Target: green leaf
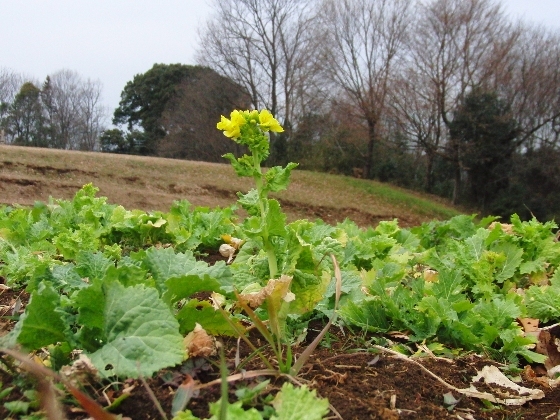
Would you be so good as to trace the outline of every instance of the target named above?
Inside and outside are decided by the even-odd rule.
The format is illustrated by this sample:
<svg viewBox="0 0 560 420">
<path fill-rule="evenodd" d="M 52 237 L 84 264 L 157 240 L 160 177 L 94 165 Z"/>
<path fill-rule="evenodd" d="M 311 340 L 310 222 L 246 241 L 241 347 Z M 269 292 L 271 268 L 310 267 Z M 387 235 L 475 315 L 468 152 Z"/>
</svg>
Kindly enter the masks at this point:
<svg viewBox="0 0 560 420">
<path fill-rule="evenodd" d="M 29 303 L 26 308 L 25 312 L 21 317 L 16 328 L 19 332 L 17 338 L 17 342 L 29 350 L 35 350 L 50 344 L 61 342 L 66 340 L 65 332 L 67 327 L 64 319 L 62 315 L 57 309 L 60 305 L 60 299 L 59 295 L 49 283 L 44 283 L 39 286 L 39 290 L 32 293 Z"/>
<path fill-rule="evenodd" d="M 278 236 L 282 237 L 286 236 L 286 215 L 282 211 L 280 205 L 278 201 L 273 199 L 267 199 L 268 206 L 266 217 L 266 223 L 267 229 L 269 236 Z"/>
<path fill-rule="evenodd" d="M 139 285 L 126 288 L 119 283 L 113 282 L 106 288 L 106 302 L 104 312 L 105 317 L 103 330 L 106 338 L 106 343 L 102 348 L 90 355 L 92 362 L 103 376 L 112 376 L 136 378 L 140 375 L 148 377 L 160 369 L 176 365 L 183 360 L 185 353 L 182 336 L 178 333 L 179 326 L 166 304 L 161 301 L 156 290 Z"/>
<path fill-rule="evenodd" d="M 232 153 L 228 153 L 221 156 L 229 160 L 234 170 L 238 176 L 243 177 L 252 177 L 256 175 L 260 176 L 256 170 L 254 166 L 253 160 L 251 156 L 245 155 L 237 159 Z"/>
<path fill-rule="evenodd" d="M 174 304 L 180 300 L 188 297 L 195 293 L 203 291 L 224 293 L 219 282 L 208 275 L 186 275 L 179 277 L 174 277 L 167 280 L 165 284 L 167 289 L 162 298 L 167 304 Z"/>
<path fill-rule="evenodd" d="M 25 414 L 29 411 L 30 405 L 30 403 L 26 401 L 9 401 L 11 402 L 6 402 L 3 404 L 4 408 L 9 412 L 7 413 L 20 414 Z"/>
<path fill-rule="evenodd" d="M 177 253 L 171 248 L 159 248 L 153 247 L 146 250 L 143 260 L 143 264 L 151 273 L 156 282 L 156 286 L 161 293 L 165 288 L 165 282 L 172 277 L 180 277 L 197 269 L 202 272 L 209 266 L 204 262 L 197 262 L 192 252 L 181 253 Z"/>
<path fill-rule="evenodd" d="M 91 281 L 97 279 L 101 279 L 104 277 L 105 273 L 109 267 L 114 266 L 114 263 L 101 252 L 78 252 L 76 259 L 76 270 L 81 277 L 87 278 Z"/>
<path fill-rule="evenodd" d="M 449 300 L 442 298 L 437 298 L 434 296 L 425 296 L 420 302 L 417 307 L 421 311 L 429 313 L 431 318 L 438 323 L 441 322 L 449 322 L 458 321 L 458 317 Z"/>
<path fill-rule="evenodd" d="M 472 310 L 482 317 L 488 324 L 496 326 L 498 328 L 505 328 L 509 326 L 511 322 L 521 315 L 521 310 L 514 301 L 501 298 L 502 297 L 495 297 L 491 302 L 479 302 Z"/>
<path fill-rule="evenodd" d="M 531 317 L 540 319 L 542 322 L 546 322 L 560 320 L 560 288 L 547 286 L 531 286 L 527 291 L 526 298 L 528 315 Z"/>
<path fill-rule="evenodd" d="M 388 318 L 383 304 L 378 299 L 367 298 L 358 305 L 352 301 L 347 301 L 345 305 L 340 308 L 339 313 L 340 315 L 347 323 L 358 326 L 368 331 L 377 332 L 385 332 L 389 331 L 391 324 Z"/>
<path fill-rule="evenodd" d="M 190 410 L 186 410 L 181 412 L 180 412 L 175 415 L 172 420 L 200 420 L 200 418 L 193 415 L 191 411 Z"/>
<path fill-rule="evenodd" d="M 221 311 L 216 310 L 209 302 L 192 299 L 180 309 L 176 317 L 179 324 L 179 330 L 181 334 L 185 334 L 193 330 L 197 322 L 210 334 L 215 335 L 237 336 L 237 332 L 225 318 Z M 239 331 L 245 329 L 237 319 L 230 317 L 230 321 L 239 327 Z"/>
<path fill-rule="evenodd" d="M 435 296 L 449 301 L 450 302 L 454 302 L 463 299 L 464 295 L 462 293 L 464 289 L 463 285 L 464 279 L 463 281 L 462 273 L 458 270 L 452 270 L 442 269 L 439 273 L 439 278 L 438 282 L 434 284 L 432 290 Z"/>
<path fill-rule="evenodd" d="M 242 401 L 237 402 L 232 404 L 228 403 L 224 419 L 225 418 L 228 420 L 261 420 L 263 419 L 261 415 L 255 408 L 251 408 L 248 410 L 244 410 L 242 406 Z M 221 419 L 221 399 L 216 402 L 210 404 L 210 413 L 214 415 L 208 420 L 216 420 Z"/>
<path fill-rule="evenodd" d="M 523 250 L 512 244 L 506 243 L 497 246 L 492 250 L 503 253 L 506 257 L 506 260 L 502 267 L 496 270 L 495 279 L 501 283 L 513 277 L 516 270 L 520 265 L 522 260 Z"/>
<path fill-rule="evenodd" d="M 65 291 L 65 292 L 69 292 L 87 287 L 88 283 L 82 279 L 82 278 L 78 273 L 74 264 L 72 262 L 67 264 L 58 264 L 52 267 L 52 276 L 53 286 L 58 289 L 59 288 Z"/>
<path fill-rule="evenodd" d="M 104 326 L 105 295 L 102 290 L 101 282 L 98 281 L 88 287 L 81 290 L 75 295 L 73 303 L 74 307 L 78 309 L 78 322 L 84 326 L 93 329 L 103 330 Z"/>
<path fill-rule="evenodd" d="M 277 192 L 286 189 L 289 183 L 290 174 L 292 170 L 298 166 L 298 163 L 289 162 L 285 168 L 278 166 L 273 167 L 267 170 L 265 174 L 266 185 L 265 186 L 265 191 Z"/>
<path fill-rule="evenodd" d="M 287 382 L 282 385 L 281 391 L 277 394 L 272 403 L 276 411 L 275 415 L 272 416 L 271 419 L 285 420 L 301 420 L 303 414 L 306 420 L 321 420 L 328 414 L 329 408 L 329 404 L 327 399 L 317 398 L 315 390 L 310 390 L 304 385 L 297 388 Z"/>
</svg>

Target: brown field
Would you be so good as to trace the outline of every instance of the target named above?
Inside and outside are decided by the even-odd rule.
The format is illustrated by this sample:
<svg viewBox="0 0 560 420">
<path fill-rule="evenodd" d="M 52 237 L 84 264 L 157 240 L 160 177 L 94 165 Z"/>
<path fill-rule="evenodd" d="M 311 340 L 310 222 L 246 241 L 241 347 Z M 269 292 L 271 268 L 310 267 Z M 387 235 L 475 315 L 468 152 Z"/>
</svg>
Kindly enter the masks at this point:
<svg viewBox="0 0 560 420">
<path fill-rule="evenodd" d="M 100 189 L 99 195 L 108 197 L 109 202 L 122 205 L 128 209 L 156 210 L 167 211 L 174 200 L 186 199 L 194 205 L 212 207 L 235 204 L 237 191 L 246 191 L 252 187 L 252 180 L 237 177 L 229 164 L 208 163 L 149 157 L 22 147 L 2 145 L 0 149 L 0 203 L 30 205 L 36 200 L 47 201 L 49 197 L 69 199 L 85 184 L 92 183 Z M 334 223 L 349 218 L 362 226 L 375 225 L 378 221 L 398 218 L 401 226 L 413 226 L 434 218 L 446 218 L 458 212 L 440 199 L 393 189 L 415 201 L 430 202 L 434 206 L 427 210 L 420 205 L 411 204 L 408 200 L 400 201 L 369 192 L 363 188 L 384 185 L 375 182 L 322 173 L 295 170 L 288 190 L 276 195 L 290 220 L 320 218 L 329 223 Z"/>
</svg>

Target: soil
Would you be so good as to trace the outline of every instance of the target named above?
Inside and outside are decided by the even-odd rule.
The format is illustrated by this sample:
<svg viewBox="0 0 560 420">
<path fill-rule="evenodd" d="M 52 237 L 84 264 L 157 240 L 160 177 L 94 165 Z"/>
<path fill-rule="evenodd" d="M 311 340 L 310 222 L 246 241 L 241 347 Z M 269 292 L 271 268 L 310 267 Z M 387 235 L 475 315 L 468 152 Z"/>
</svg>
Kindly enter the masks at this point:
<svg viewBox="0 0 560 420">
<path fill-rule="evenodd" d="M 485 365 L 501 366 L 495 362 L 473 354 L 453 359 L 446 359 L 427 356 L 404 359 L 380 351 L 372 345 L 372 337 L 331 326 L 328 337 L 320 345 L 294 381 L 298 384 L 305 384 L 316 391 L 319 397 L 327 398 L 331 407 L 328 418 L 355 419 L 380 419 L 385 420 L 408 419 L 557 419 L 560 408 L 560 389 L 544 387 L 522 373 L 520 385 L 531 389 L 541 388 L 545 394 L 544 399 L 530 401 L 521 406 L 508 406 L 494 405 L 461 395 L 428 373 L 432 373 L 450 385 L 460 389 L 469 388 L 473 377 Z M 131 392 L 114 413 L 136 420 L 163 419 L 154 401 L 158 401 L 167 418 L 171 418 L 171 406 L 178 386 L 191 380 L 200 385 L 220 379 L 219 357 L 206 358 L 192 358 L 177 368 L 164 370 L 145 381 L 155 397 L 150 396 L 144 384 L 139 380 L 129 380 L 122 384 L 110 386 L 93 382 L 85 388 L 86 392 L 104 406 L 120 396 L 124 387 L 133 387 Z M 240 373 L 235 367 L 236 353 L 240 352 L 240 361 L 249 360 L 242 370 L 248 378 L 250 372 L 266 368 L 258 358 L 246 359 L 251 352 L 246 344 L 231 338 L 221 339 L 229 374 Z M 263 400 L 276 394 L 284 382 L 291 379 L 284 376 L 260 377 L 229 382 L 229 401 L 236 402 L 235 390 L 254 386 L 267 378 L 271 381 L 255 402 L 257 408 L 261 407 Z M 0 289 L 0 331 L 9 331 L 15 322 L 8 318 L 17 304 L 20 313 L 28 300 L 26 292 Z M 220 385 L 218 383 L 198 390 L 187 406 L 199 418 L 209 418 L 208 404 L 220 399 Z M 315 320 L 310 323 L 305 341 L 294 349 L 297 355 L 316 337 L 326 320 Z M 21 380 L 21 373 L 13 374 L 0 363 L 0 383 L 7 386 Z M 66 404 L 68 418 L 77 420 L 90 418 L 79 406 Z M 443 394 L 450 393 L 459 401 L 454 407 L 445 407 Z M 255 331 L 249 338 L 254 345 L 263 345 L 260 338 Z M 9 402 L 22 397 L 21 393 L 17 388 L 8 397 Z M 7 418 L 9 413 L 0 405 L 0 418 Z M 274 359 L 273 354 L 266 354 L 270 361 Z"/>
</svg>

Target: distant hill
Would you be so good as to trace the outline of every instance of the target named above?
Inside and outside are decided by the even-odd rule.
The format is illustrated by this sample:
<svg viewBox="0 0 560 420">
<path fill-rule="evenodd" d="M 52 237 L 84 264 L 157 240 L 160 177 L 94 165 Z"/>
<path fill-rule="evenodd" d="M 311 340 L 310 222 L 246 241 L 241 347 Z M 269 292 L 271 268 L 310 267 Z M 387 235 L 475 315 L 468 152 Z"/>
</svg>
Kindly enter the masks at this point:
<svg viewBox="0 0 560 420">
<path fill-rule="evenodd" d="M 156 210 L 167 211 L 174 200 L 186 199 L 195 206 L 224 207 L 236 203 L 236 191 L 246 191 L 252 187 L 252 180 L 239 178 L 234 173 L 230 165 L 149 157 L 22 147 L 1 145 L 0 150 L 0 203 L 30 205 L 37 201 L 48 201 L 49 197 L 70 199 L 83 185 L 91 182 L 100 189 L 99 195 L 106 196 L 110 203 L 120 204 L 129 209 Z M 335 223 L 349 217 L 361 226 L 375 225 L 381 220 L 399 219 L 400 226 L 413 226 L 432 219 L 446 219 L 461 212 L 439 198 L 408 191 L 378 182 L 322 173 L 294 170 L 289 189 L 276 195 L 290 220 L 306 218 L 312 220 L 320 218 L 329 223 Z"/>
</svg>

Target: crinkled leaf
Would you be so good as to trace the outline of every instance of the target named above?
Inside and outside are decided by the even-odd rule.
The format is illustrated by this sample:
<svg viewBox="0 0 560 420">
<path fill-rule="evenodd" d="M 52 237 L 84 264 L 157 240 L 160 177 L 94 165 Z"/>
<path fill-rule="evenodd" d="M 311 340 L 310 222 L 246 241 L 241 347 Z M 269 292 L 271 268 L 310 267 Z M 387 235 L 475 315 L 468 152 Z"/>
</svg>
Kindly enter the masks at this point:
<svg viewBox="0 0 560 420">
<path fill-rule="evenodd" d="M 179 326 L 166 304 L 161 301 L 156 290 L 139 285 L 127 288 L 116 282 L 112 282 L 106 289 L 106 301 L 104 313 L 104 331 L 106 343 L 102 348 L 90 355 L 92 362 L 104 376 L 112 376 L 136 378 L 140 375 L 148 377 L 158 370 L 175 365 L 183 360 L 185 353 L 181 334 L 178 333 Z"/>
<path fill-rule="evenodd" d="M 291 383 L 287 382 L 282 385 L 281 391 L 277 394 L 272 403 L 276 412 L 270 419 L 287 420 L 300 420 L 305 412 L 305 420 L 321 420 L 328 414 L 329 408 L 328 399 L 318 398 L 315 390 L 309 390 L 305 385 L 296 388 Z"/>
<path fill-rule="evenodd" d="M 259 412 L 255 408 L 251 408 L 247 410 L 243 409 L 242 402 L 239 401 L 233 404 L 227 403 L 226 416 L 227 420 L 262 420 L 263 418 Z M 214 415 L 208 420 L 217 420 L 221 418 L 220 414 L 221 412 L 221 403 L 219 399 L 218 402 L 210 404 L 210 413 Z"/>
<path fill-rule="evenodd" d="M 76 271 L 83 277 L 91 280 L 103 278 L 108 268 L 115 264 L 101 252 L 78 252 L 76 260 Z"/>
<path fill-rule="evenodd" d="M 290 175 L 292 170 L 298 166 L 298 163 L 289 162 L 285 168 L 278 166 L 273 167 L 267 170 L 265 177 L 266 182 L 265 189 L 266 191 L 277 192 L 286 189 L 289 183 Z"/>
<path fill-rule="evenodd" d="M 528 316 L 533 318 L 537 318 L 544 322 L 548 322 L 552 320 L 560 320 L 560 287 L 540 286 L 532 286 L 527 290 L 526 301 Z"/>
<path fill-rule="evenodd" d="M 514 273 L 521 263 L 522 260 L 523 250 L 512 244 L 506 243 L 501 245 L 494 248 L 494 251 L 503 253 L 506 256 L 506 260 L 502 267 L 498 268 L 496 272 L 495 277 L 496 281 L 501 283 L 513 277 Z"/>
</svg>

